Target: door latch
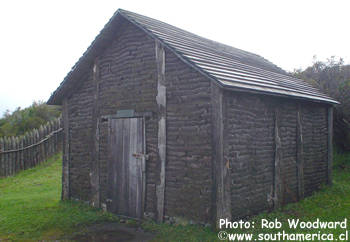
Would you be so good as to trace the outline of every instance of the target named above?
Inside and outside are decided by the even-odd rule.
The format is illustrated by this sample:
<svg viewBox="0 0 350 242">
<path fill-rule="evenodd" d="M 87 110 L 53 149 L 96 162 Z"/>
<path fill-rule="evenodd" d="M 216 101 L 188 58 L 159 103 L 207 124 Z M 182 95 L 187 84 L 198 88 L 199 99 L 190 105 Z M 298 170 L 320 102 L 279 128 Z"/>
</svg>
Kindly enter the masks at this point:
<svg viewBox="0 0 350 242">
<path fill-rule="evenodd" d="M 138 159 L 140 159 L 145 158 L 143 159 L 147 160 L 149 159 L 149 155 L 147 154 L 138 153 L 134 153 L 133 156 Z"/>
</svg>

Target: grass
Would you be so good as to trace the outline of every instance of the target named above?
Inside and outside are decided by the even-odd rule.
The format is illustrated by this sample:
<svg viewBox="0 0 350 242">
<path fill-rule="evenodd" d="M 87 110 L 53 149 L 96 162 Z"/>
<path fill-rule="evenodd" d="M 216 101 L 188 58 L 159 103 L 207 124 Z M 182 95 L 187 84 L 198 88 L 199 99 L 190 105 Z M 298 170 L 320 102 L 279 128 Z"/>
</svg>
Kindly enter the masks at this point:
<svg viewBox="0 0 350 242">
<path fill-rule="evenodd" d="M 60 202 L 61 180 L 61 162 L 60 155 L 56 155 L 46 162 L 33 169 L 24 171 L 13 177 L 0 179 L 0 240 L 5 239 L 18 241 L 33 240 L 48 240 L 58 238 L 72 233 L 83 226 L 98 223 L 119 221 L 117 216 L 90 207 L 80 202 Z M 298 218 L 305 221 L 313 221 L 317 218 L 324 221 L 340 221 L 350 215 L 350 154 L 335 154 L 335 167 L 333 175 L 334 186 L 325 186 L 311 197 L 306 198 L 299 203 L 291 204 L 271 213 L 263 213 L 248 220 L 255 223 L 255 228 L 247 230 L 230 230 L 231 233 L 252 233 L 256 236 L 260 233 L 270 233 L 284 230 L 288 233 L 305 233 L 311 231 L 300 229 L 292 230 L 287 227 L 287 218 Z M 217 241 L 217 232 L 211 228 L 194 225 L 176 225 L 158 224 L 151 222 L 143 222 L 142 227 L 149 231 L 157 231 L 156 241 Z M 271 221 L 277 219 L 283 223 L 283 227 L 279 229 L 261 229 L 259 224 L 262 218 Z M 321 232 L 330 232 L 336 236 L 344 232 L 343 228 L 333 230 L 321 230 Z M 316 233 L 320 230 L 312 230 Z"/>
<path fill-rule="evenodd" d="M 332 233 L 335 239 L 346 230 L 340 228 L 336 229 L 293 229 L 289 228 L 287 219 L 298 218 L 302 221 L 314 221 L 318 218 L 322 221 L 342 221 L 346 218 L 350 221 L 350 153 L 345 153 L 341 154 L 337 153 L 334 157 L 333 186 L 323 186 L 321 190 L 297 203 L 287 205 L 282 208 L 271 213 L 262 213 L 249 219 L 250 222 L 254 222 L 256 228 L 248 229 L 237 229 L 226 230 L 226 232 L 239 234 L 246 233 L 252 233 L 257 239 L 259 234 L 276 233 L 283 230 L 287 233 L 317 233 L 321 230 L 321 233 Z M 155 240 L 162 241 L 218 241 L 218 231 L 214 231 L 213 229 L 194 225 L 178 226 L 172 226 L 164 224 L 149 223 L 145 223 L 144 228 L 159 232 Z M 273 222 L 276 219 L 282 223 L 282 228 L 278 229 L 271 229 L 261 228 L 261 219 L 266 219 Z M 347 228 L 349 231 L 350 225 L 348 220 Z"/>
<path fill-rule="evenodd" d="M 114 221 L 118 218 L 108 213 L 104 213 L 100 210 L 94 209 L 80 202 L 60 202 L 61 188 L 61 156 L 60 154 L 53 157 L 46 162 L 34 168 L 23 171 L 12 177 L 4 178 L 0 179 L 0 239 L 17 240 L 17 241 L 32 240 L 56 238 L 62 235 L 73 232 L 77 226 L 106 221 Z"/>
</svg>

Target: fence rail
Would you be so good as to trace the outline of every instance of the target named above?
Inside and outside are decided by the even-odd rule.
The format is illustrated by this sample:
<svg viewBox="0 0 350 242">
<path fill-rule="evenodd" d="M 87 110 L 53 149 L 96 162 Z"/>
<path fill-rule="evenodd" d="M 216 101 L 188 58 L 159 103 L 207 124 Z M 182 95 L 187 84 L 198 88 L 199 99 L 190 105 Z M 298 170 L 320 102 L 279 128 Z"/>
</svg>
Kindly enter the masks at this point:
<svg viewBox="0 0 350 242">
<path fill-rule="evenodd" d="M 0 137 L 0 177 L 4 177 L 13 175 L 20 171 L 36 166 L 48 158 L 62 149 L 63 133 L 61 117 L 54 120 L 49 122 L 45 125 L 41 125 L 39 129 L 34 129 L 22 136 L 12 137 Z"/>
</svg>

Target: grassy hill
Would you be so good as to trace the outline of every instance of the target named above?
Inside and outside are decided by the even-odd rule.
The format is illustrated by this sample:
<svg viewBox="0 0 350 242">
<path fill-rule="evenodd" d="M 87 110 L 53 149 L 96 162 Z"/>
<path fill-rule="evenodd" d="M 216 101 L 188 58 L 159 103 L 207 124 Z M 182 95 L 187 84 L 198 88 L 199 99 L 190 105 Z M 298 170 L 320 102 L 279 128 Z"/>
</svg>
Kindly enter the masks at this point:
<svg viewBox="0 0 350 242">
<path fill-rule="evenodd" d="M 31 240 L 53 240 L 72 233 L 80 228 L 90 224 L 119 221 L 117 216 L 94 209 L 80 202 L 60 202 L 61 180 L 61 163 L 60 154 L 35 168 L 24 171 L 11 178 L 0 178 L 0 240 L 4 239 L 20 241 Z M 313 221 L 317 218 L 324 221 L 342 221 L 350 215 L 350 154 L 335 155 L 335 160 L 334 183 L 332 187 L 323 187 L 320 191 L 298 203 L 288 205 L 279 210 L 268 214 L 264 212 L 258 216 L 253 217 L 248 221 L 255 222 L 255 228 L 248 230 L 230 230 L 229 233 L 252 233 L 255 237 L 260 233 L 275 233 L 283 229 L 288 233 L 319 233 L 331 233 L 337 236 L 345 231 L 344 229 L 312 230 L 298 229 L 294 230 L 287 227 L 287 218 L 298 218 L 304 221 Z M 155 241 L 218 241 L 218 232 L 210 228 L 196 225 L 190 225 L 184 220 L 181 225 L 157 224 L 153 222 L 143 222 L 142 227 L 147 230 L 158 232 Z M 279 229 L 260 229 L 261 218 L 271 221 L 277 219 L 283 223 L 283 227 Z"/>
</svg>

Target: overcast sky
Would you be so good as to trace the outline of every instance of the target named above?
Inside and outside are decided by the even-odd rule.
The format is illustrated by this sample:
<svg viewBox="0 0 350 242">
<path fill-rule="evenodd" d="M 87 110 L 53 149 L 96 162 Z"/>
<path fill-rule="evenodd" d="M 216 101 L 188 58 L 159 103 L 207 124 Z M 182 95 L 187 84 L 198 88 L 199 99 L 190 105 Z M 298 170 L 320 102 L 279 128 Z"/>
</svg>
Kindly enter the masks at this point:
<svg viewBox="0 0 350 242">
<path fill-rule="evenodd" d="M 350 63 L 350 13 L 350 1 L 277 0 L 238 1 L 232 0 L 201 1 L 188 0 L 154 1 L 150 0 L 80 1 L 69 0 L 49 1 L 30 0 L 32 1 L 1 0 L 0 5 L 0 111 L 0 117 L 7 108 L 12 111 L 19 106 L 23 108 L 29 106 L 35 100 L 47 100 L 51 93 L 55 90 L 71 68 L 117 9 L 121 8 L 151 17 L 168 23 L 216 41 L 258 54 L 269 60 L 288 71 L 298 68 L 304 68 L 312 64 L 314 54 L 322 61 L 331 56 L 343 57 L 346 63 Z"/>
</svg>

